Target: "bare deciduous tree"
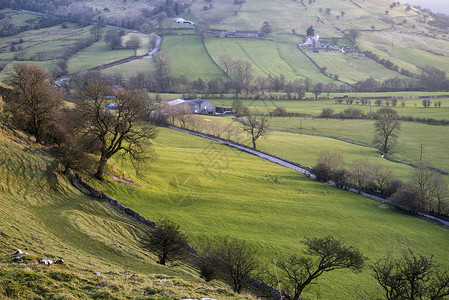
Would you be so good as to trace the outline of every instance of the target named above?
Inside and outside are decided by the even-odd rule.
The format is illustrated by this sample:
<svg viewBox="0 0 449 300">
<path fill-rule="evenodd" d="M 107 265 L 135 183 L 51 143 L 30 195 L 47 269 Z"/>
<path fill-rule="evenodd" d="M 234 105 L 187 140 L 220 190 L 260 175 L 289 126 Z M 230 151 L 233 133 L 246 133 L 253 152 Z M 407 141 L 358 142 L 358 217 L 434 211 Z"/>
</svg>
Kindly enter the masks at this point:
<svg viewBox="0 0 449 300">
<path fill-rule="evenodd" d="M 248 276 L 256 273 L 260 268 L 260 263 L 257 257 L 257 250 L 246 242 L 242 240 L 231 240 L 227 238 L 222 238 L 214 248 L 214 258 L 218 261 L 223 264 L 225 271 L 232 280 L 234 292 L 239 293 L 247 286 L 249 278 Z"/>
<path fill-rule="evenodd" d="M 45 124 L 53 121 L 57 112 L 62 106 L 62 96 L 55 87 L 51 84 L 47 78 L 47 72 L 38 66 L 32 65 L 15 65 L 13 71 L 8 77 L 7 81 L 14 89 L 4 100 L 14 117 L 14 122 L 18 122 L 22 119 L 21 129 L 25 129 L 35 136 L 37 142 L 41 141 L 42 128 Z"/>
<path fill-rule="evenodd" d="M 159 260 L 158 263 L 164 265 L 168 262 L 174 262 L 183 259 L 188 252 L 188 247 L 187 238 L 181 231 L 179 225 L 167 219 L 162 219 L 157 222 L 157 226 L 149 231 L 142 237 L 141 242 L 143 247 L 157 256 Z"/>
<path fill-rule="evenodd" d="M 445 202 L 449 197 L 448 185 L 441 175 L 434 171 L 428 166 L 422 164 L 413 170 L 413 174 L 412 181 L 418 188 L 421 195 L 423 195 L 422 199 L 421 208 L 426 210 L 430 210 L 433 203 L 435 203 L 437 207 L 437 212 L 441 214 L 441 209 Z"/>
<path fill-rule="evenodd" d="M 389 150 L 391 150 L 396 141 L 397 141 L 399 132 L 401 127 L 396 110 L 389 108 L 380 108 L 376 113 L 376 121 L 374 126 L 375 130 L 374 129 L 375 135 L 374 142 L 385 155 Z"/>
<path fill-rule="evenodd" d="M 232 62 L 229 76 L 246 86 L 248 86 L 251 81 L 253 77 L 253 68 L 250 62 L 249 61 L 241 60 L 237 60 Z"/>
<path fill-rule="evenodd" d="M 142 42 L 142 39 L 137 35 L 132 35 L 125 43 L 127 48 L 132 49 L 137 49 L 141 46 Z"/>
<path fill-rule="evenodd" d="M 359 190 L 359 193 L 365 189 L 366 189 L 369 184 L 371 183 L 372 177 L 372 165 L 368 162 L 365 160 L 357 160 L 353 162 L 353 163 L 350 170 L 351 183 Z"/>
<path fill-rule="evenodd" d="M 447 270 L 443 270 L 433 261 L 432 257 L 428 258 L 421 255 L 415 255 L 414 250 L 408 249 L 400 259 L 394 259 L 389 255 L 385 258 L 379 260 L 370 267 L 373 272 L 373 276 L 378 282 L 384 290 L 384 297 L 389 300 L 398 299 L 410 300 L 419 299 L 445 299 L 449 294 L 449 275 Z"/>
<path fill-rule="evenodd" d="M 219 57 L 219 64 L 223 71 L 228 75 L 230 74 L 231 66 L 233 61 L 231 56 L 228 54 L 224 54 Z"/>
<path fill-rule="evenodd" d="M 268 126 L 269 126 L 267 118 L 265 116 L 261 116 L 254 112 L 249 112 L 244 118 L 244 125 L 243 130 L 249 134 L 252 142 L 253 148 L 256 149 L 256 140 L 263 136 L 266 136 L 268 132 Z"/>
<path fill-rule="evenodd" d="M 346 246 L 340 241 L 336 240 L 330 236 L 322 238 L 306 238 L 303 242 L 306 247 L 305 254 L 309 255 L 317 258 L 303 257 L 293 255 L 289 258 L 278 261 L 276 265 L 280 269 L 281 273 L 280 282 L 286 298 L 292 300 L 297 300 L 308 285 L 316 281 L 319 276 L 326 272 L 341 269 L 349 269 L 356 272 L 361 271 L 365 264 L 366 257 L 361 254 L 359 250 L 351 246 Z"/>
<path fill-rule="evenodd" d="M 92 82 L 83 88 L 77 90 L 74 97 L 77 103 L 78 108 L 82 115 L 83 129 L 82 133 L 85 139 L 89 141 L 93 152 L 100 155 L 95 176 L 99 179 L 103 178 L 104 169 L 108 160 L 114 155 L 120 151 L 124 154 L 128 154 L 137 171 L 138 163 L 155 157 L 150 147 L 150 141 L 156 137 L 156 130 L 153 125 L 141 122 L 145 116 L 149 113 L 148 108 L 149 99 L 145 92 L 129 91 L 122 89 L 113 92 L 109 86 L 101 82 Z M 115 110 L 106 109 L 111 102 L 115 102 Z"/>
</svg>

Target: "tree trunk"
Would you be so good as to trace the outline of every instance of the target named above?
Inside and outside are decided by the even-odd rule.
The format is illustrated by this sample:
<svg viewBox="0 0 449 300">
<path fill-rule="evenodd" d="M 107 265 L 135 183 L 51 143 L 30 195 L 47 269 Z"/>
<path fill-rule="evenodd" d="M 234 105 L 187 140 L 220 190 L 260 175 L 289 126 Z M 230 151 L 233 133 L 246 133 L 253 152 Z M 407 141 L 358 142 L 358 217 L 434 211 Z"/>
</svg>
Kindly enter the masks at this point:
<svg viewBox="0 0 449 300">
<path fill-rule="evenodd" d="M 252 140 L 253 148 L 256 149 L 256 145 L 255 140 L 253 137 Z"/>
<path fill-rule="evenodd" d="M 98 179 L 101 180 L 103 180 L 103 176 L 104 170 L 105 167 L 107 162 L 107 158 L 106 157 L 102 155 L 98 164 L 97 171 L 94 176 Z"/>
</svg>

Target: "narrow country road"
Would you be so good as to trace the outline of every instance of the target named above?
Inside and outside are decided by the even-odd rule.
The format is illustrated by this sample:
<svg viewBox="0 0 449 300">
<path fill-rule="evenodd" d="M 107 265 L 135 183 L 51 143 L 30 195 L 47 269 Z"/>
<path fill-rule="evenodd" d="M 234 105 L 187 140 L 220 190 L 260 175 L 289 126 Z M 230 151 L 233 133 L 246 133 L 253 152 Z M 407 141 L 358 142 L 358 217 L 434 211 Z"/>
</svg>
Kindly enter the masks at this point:
<svg viewBox="0 0 449 300">
<path fill-rule="evenodd" d="M 317 178 L 314 174 L 310 172 L 309 168 L 305 167 L 302 167 L 298 164 L 282 159 L 270 154 L 245 146 L 228 141 L 220 138 L 212 137 L 208 135 L 180 128 L 173 126 L 169 126 L 169 128 L 190 134 L 211 140 L 215 141 L 240 150 L 277 164 L 302 173 L 311 178 Z M 356 193 L 382 203 L 388 203 L 386 198 L 375 195 L 361 191 L 359 194 L 359 190 L 351 187 L 348 191 Z M 449 227 L 449 221 L 433 216 L 423 212 L 417 212 L 417 216 L 418 215 L 424 218 L 432 221 L 444 226 Z M 331 180 L 328 184 L 335 185 Z"/>
</svg>

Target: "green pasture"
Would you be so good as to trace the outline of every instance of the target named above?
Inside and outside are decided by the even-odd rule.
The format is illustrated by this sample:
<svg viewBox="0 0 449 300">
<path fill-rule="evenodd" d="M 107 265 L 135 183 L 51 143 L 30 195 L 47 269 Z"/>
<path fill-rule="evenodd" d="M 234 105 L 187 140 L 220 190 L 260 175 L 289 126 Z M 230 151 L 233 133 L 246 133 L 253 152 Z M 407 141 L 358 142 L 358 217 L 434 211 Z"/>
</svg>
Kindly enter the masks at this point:
<svg viewBox="0 0 449 300">
<path fill-rule="evenodd" d="M 135 52 L 134 50 L 129 49 L 111 50 L 109 46 L 102 40 L 95 43 L 89 47 L 79 52 L 68 60 L 68 69 L 69 73 L 72 73 L 88 69 L 105 64 L 129 57 L 134 56 Z"/>
<path fill-rule="evenodd" d="M 309 52 L 308 55 L 321 67 L 327 67 L 326 73 L 331 74 L 338 74 L 340 80 L 353 84 L 359 81 L 364 80 L 370 77 L 380 80 L 397 77 L 404 77 L 396 72 L 390 70 L 370 59 L 354 54 L 346 54 L 335 51 L 324 52 L 323 50 L 318 53 Z"/>
<path fill-rule="evenodd" d="M 449 42 L 443 39 L 436 39 L 430 34 L 417 33 L 410 30 L 378 32 L 364 32 L 361 38 L 361 46 L 362 50 L 368 50 L 377 54 L 381 57 L 390 60 L 401 68 L 405 68 L 415 73 L 419 73 L 416 67 L 424 66 L 428 65 L 434 67 L 444 70 L 448 68 L 449 64 L 446 58 L 449 54 Z"/>
<path fill-rule="evenodd" d="M 292 79 L 300 77 L 309 77 L 315 82 L 333 82 L 333 80 L 322 74 L 312 62 L 304 55 L 300 51 L 297 47 L 297 43 L 301 42 L 301 38 L 297 37 L 293 37 L 281 39 L 282 43 L 268 40 L 242 39 L 237 39 L 210 37 L 206 41 L 206 45 L 210 54 L 215 61 L 219 63 L 221 55 L 228 54 L 235 60 L 244 60 L 248 61 L 253 65 L 255 78 L 260 77 L 265 77 L 269 74 L 278 76 L 282 74 L 288 79 Z"/>
<path fill-rule="evenodd" d="M 162 43 L 161 51 L 167 52 L 170 56 L 172 61 L 171 68 L 173 75 L 177 76 L 184 75 L 190 80 L 195 80 L 200 77 L 203 79 L 208 79 L 218 77 L 225 79 L 225 74 L 214 64 L 212 60 L 208 57 L 200 38 L 196 35 L 188 35 L 184 36 L 165 36 Z"/>
<path fill-rule="evenodd" d="M 400 164 L 381 158 L 378 150 L 372 147 L 372 128 L 366 128 L 357 123 L 350 125 L 357 128 L 362 127 L 360 134 L 362 137 L 364 133 L 367 137 L 371 137 L 371 140 L 359 139 L 359 136 L 352 136 L 345 127 L 348 123 L 343 123 L 340 127 L 331 123 L 321 119 L 280 117 L 271 117 L 269 120 L 270 130 L 267 136 L 257 141 L 257 148 L 282 158 L 296 162 L 308 167 L 312 167 L 317 164 L 320 152 L 328 152 L 340 154 L 343 158 L 348 169 L 354 161 L 361 160 L 365 160 L 375 164 L 383 165 L 394 171 L 393 177 L 405 181 L 409 181 L 411 177 L 412 168 L 404 164 Z M 208 122 L 218 122 L 222 128 L 221 136 L 226 138 L 226 131 L 230 126 L 241 128 L 241 124 L 234 117 L 226 118 L 205 116 L 202 131 L 209 134 L 214 134 L 213 127 Z M 238 136 L 234 134 L 231 139 L 236 140 L 236 136 L 240 143 L 252 146 L 249 136 L 242 130 Z M 371 129 L 369 132 L 363 130 Z"/>
<path fill-rule="evenodd" d="M 134 187 L 110 180 L 103 183 L 91 182 L 99 188 L 150 219 L 168 217 L 179 223 L 188 234 L 194 245 L 215 238 L 227 236 L 246 240 L 259 249 L 261 258 L 266 261 L 302 252 L 301 240 L 305 237 L 321 237 L 329 234 L 359 248 L 373 262 L 389 251 L 398 256 L 404 248 L 410 247 L 424 255 L 434 254 L 435 261 L 447 265 L 448 255 L 445 250 L 449 245 L 449 233 L 447 229 L 417 218 L 399 213 L 375 201 L 318 182 L 293 171 L 211 141 L 162 127 L 154 144 L 158 159 L 145 165 L 146 169 L 137 177 L 128 174 L 133 174 L 130 163 L 115 161 L 123 171 L 128 180 L 133 180 L 138 186 Z M 339 271 L 324 275 L 319 281 L 319 285 L 313 287 L 304 294 L 305 299 L 315 298 L 318 292 L 322 299 L 355 299 L 362 291 L 375 292 L 377 288 L 369 270 L 365 269 L 361 274 Z"/>
<path fill-rule="evenodd" d="M 151 72 L 155 70 L 154 63 L 154 58 L 145 58 L 133 60 L 127 63 L 122 64 L 105 69 L 101 72 L 108 74 L 114 73 L 118 73 L 127 78 L 135 76 L 138 73 L 147 73 Z"/>
<path fill-rule="evenodd" d="M 292 134 L 289 142 L 281 143 L 273 142 L 269 137 L 266 142 L 267 147 L 279 147 L 282 152 L 289 153 L 289 150 L 281 150 L 287 147 L 302 146 L 302 138 L 298 136 L 300 132 L 307 135 L 312 135 L 311 139 L 319 138 L 314 135 L 321 136 L 364 145 L 371 146 L 374 135 L 374 121 L 370 120 L 348 120 L 297 118 L 282 118 L 274 117 L 270 119 L 270 125 L 274 131 L 271 136 L 276 136 L 280 135 L 279 140 L 283 137 L 287 138 Z M 423 160 L 435 167 L 449 171 L 449 165 L 446 152 L 449 146 L 449 140 L 444 138 L 447 134 L 448 126 L 437 126 L 418 123 L 406 122 L 401 122 L 401 128 L 397 145 L 392 153 L 395 158 L 416 164 L 419 163 L 420 153 L 420 145 L 424 144 L 423 153 Z M 317 148 L 312 153 L 319 153 L 319 148 L 338 149 L 333 144 L 327 147 L 323 144 L 319 146 L 317 142 L 311 142 L 317 144 Z M 367 148 L 371 154 L 366 153 L 366 157 L 379 156 L 379 152 L 373 148 Z M 338 152 L 344 157 L 354 157 L 349 150 L 340 149 Z M 399 175 L 409 177 L 412 168 L 404 167 L 404 172 Z M 400 170 L 403 165 L 391 164 L 390 167 L 396 170 Z M 353 149 L 353 145 L 349 144 L 346 146 Z M 287 131 L 281 134 L 276 131 Z M 305 148 L 312 149 L 313 145 Z M 379 157 L 379 161 L 383 161 Z M 275 153 L 271 151 L 266 152 Z"/>
<path fill-rule="evenodd" d="M 17 42 L 22 38 L 23 42 L 14 46 L 17 47 L 22 47 L 25 51 L 25 60 L 29 60 L 32 58 L 37 61 L 55 60 L 62 57 L 65 49 L 72 46 L 77 42 L 86 38 L 90 35 L 89 27 L 80 28 L 72 24 L 68 24 L 69 28 L 61 28 L 61 26 L 56 26 L 35 30 L 26 31 L 12 36 L 2 38 L 0 41 L 0 60 L 6 62 L 12 61 L 16 52 L 10 50 L 12 43 Z"/>
<path fill-rule="evenodd" d="M 5 17 L 4 19 L 0 19 L 0 23 L 6 21 L 15 25 L 18 26 L 32 25 L 36 22 L 41 19 L 41 17 L 33 14 L 26 13 L 22 13 L 22 12 L 9 9 L 1 9 L 0 13 L 4 15 Z"/>
</svg>

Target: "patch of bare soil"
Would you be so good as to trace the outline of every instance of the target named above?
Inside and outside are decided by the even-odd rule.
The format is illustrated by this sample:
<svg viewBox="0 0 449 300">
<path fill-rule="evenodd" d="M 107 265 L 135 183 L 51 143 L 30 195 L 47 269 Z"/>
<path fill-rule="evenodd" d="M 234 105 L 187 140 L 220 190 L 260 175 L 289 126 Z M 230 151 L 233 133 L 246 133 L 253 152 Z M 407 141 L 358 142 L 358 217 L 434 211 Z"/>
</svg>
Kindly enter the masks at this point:
<svg viewBox="0 0 449 300">
<path fill-rule="evenodd" d="M 114 175 L 111 179 L 117 182 L 130 186 L 134 187 L 138 187 L 140 186 L 131 180 L 124 178 L 119 178 L 115 176 Z"/>
</svg>

